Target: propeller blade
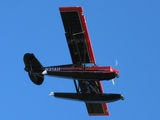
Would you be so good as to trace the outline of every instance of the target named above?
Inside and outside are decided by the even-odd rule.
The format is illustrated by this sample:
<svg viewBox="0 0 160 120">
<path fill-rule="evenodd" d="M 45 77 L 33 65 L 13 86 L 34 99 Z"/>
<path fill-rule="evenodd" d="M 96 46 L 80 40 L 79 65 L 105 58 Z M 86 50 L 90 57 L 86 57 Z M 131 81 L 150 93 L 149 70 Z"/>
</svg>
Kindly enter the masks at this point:
<svg viewBox="0 0 160 120">
<path fill-rule="evenodd" d="M 118 60 L 116 58 L 115 65 L 116 66 L 118 66 Z"/>
<path fill-rule="evenodd" d="M 112 79 L 112 84 L 115 85 L 114 79 Z"/>
</svg>

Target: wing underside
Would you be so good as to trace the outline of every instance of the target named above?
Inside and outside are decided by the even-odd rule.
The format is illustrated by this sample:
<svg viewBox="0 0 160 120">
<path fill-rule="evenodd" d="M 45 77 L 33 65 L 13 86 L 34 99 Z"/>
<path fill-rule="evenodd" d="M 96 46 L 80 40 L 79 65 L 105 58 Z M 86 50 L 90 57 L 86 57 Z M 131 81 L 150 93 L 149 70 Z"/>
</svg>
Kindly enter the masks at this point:
<svg viewBox="0 0 160 120">
<path fill-rule="evenodd" d="M 94 56 L 92 51 L 92 47 L 90 43 L 90 39 L 87 31 L 87 27 L 82 27 L 86 24 L 85 21 L 82 10 L 80 7 L 71 7 L 69 8 L 60 8 L 61 14 L 62 19 L 65 30 L 66 39 L 68 44 L 69 48 L 73 63 L 76 64 L 82 64 L 83 62 L 88 63 L 94 63 L 95 61 Z M 75 8 L 77 9 L 74 9 Z"/>
<path fill-rule="evenodd" d="M 67 42 L 71 56 L 73 64 L 76 66 L 82 66 L 83 63 L 95 63 L 95 60 L 89 35 L 87 27 L 85 18 L 83 13 L 83 9 L 80 7 L 60 7 L 60 12 L 65 31 L 65 34 Z M 103 93 L 103 89 L 100 81 L 96 81 L 90 82 L 88 81 L 84 82 L 79 80 L 78 83 L 83 94 L 85 92 L 95 93 L 93 92 Z M 89 115 L 109 115 L 107 103 L 100 104 L 100 103 L 95 104 L 91 103 L 86 103 L 86 105 Z M 83 89 L 89 83 L 94 88 L 95 88 L 94 90 L 90 87 L 89 86 L 87 90 Z"/>
</svg>

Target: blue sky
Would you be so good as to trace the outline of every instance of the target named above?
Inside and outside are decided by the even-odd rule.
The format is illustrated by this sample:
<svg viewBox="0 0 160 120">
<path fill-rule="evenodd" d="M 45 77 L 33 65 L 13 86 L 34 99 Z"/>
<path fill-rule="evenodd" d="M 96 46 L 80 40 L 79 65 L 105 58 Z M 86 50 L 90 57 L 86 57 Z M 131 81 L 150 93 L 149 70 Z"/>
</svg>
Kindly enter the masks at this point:
<svg viewBox="0 0 160 120">
<path fill-rule="evenodd" d="M 95 120 L 99 119 L 118 120 L 143 120 L 160 119 L 159 109 L 160 93 L 159 75 L 160 61 L 160 0 L 118 0 L 94 1 L 60 0 L 56 1 L 50 0 L 13 0 L 3 0 L 0 4 L 0 38 L 1 42 L 0 47 L 0 52 L 1 56 L 0 61 L 0 70 L 1 74 L 0 93 L 1 97 L 0 102 L 0 120 L 12 120 L 10 119 L 18 120 L 59 120 L 66 119 L 70 120 L 81 119 Z M 89 117 L 84 103 L 80 102 L 58 99 L 47 96 L 51 91 L 58 92 L 74 92 L 75 90 L 72 80 L 50 77 L 45 77 L 45 81 L 41 86 L 37 86 L 32 83 L 24 70 L 23 55 L 27 52 L 34 53 L 44 66 L 53 65 L 58 65 L 71 63 L 71 59 L 65 38 L 63 26 L 59 11 L 59 6 L 83 6 L 84 11 L 96 60 L 98 65 L 110 65 L 114 67 L 116 58 L 120 64 L 115 68 L 120 70 L 120 78 L 115 79 L 115 85 L 113 86 L 111 81 L 103 81 L 103 88 L 106 93 L 120 93 L 124 95 L 125 100 L 109 104 L 110 117 Z"/>
</svg>

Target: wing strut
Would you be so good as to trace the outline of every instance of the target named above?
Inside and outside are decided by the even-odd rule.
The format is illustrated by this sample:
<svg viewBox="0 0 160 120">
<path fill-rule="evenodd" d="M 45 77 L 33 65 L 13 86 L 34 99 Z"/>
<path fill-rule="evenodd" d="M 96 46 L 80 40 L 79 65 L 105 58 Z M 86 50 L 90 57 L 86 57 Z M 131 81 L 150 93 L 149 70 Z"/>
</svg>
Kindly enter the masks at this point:
<svg viewBox="0 0 160 120">
<path fill-rule="evenodd" d="M 78 84 L 78 86 L 76 81 L 74 78 L 74 81 L 73 79 L 74 83 L 76 90 L 77 93 L 100 93 L 100 91 L 97 85 L 96 86 L 95 83 L 93 87 L 92 82 L 85 81 L 81 81 L 81 83 L 79 80 Z M 83 86 L 83 87 L 82 88 L 82 86 Z"/>
<path fill-rule="evenodd" d="M 87 65 L 85 65 L 86 59 L 85 61 L 86 54 L 85 45 L 84 43 L 83 48 L 84 59 L 83 63 L 84 63 L 83 69 L 85 70 L 85 66 Z"/>
<path fill-rule="evenodd" d="M 72 81 L 74 81 L 75 89 L 76 87 L 76 92 L 79 93 L 79 90 L 75 79 Z"/>
</svg>

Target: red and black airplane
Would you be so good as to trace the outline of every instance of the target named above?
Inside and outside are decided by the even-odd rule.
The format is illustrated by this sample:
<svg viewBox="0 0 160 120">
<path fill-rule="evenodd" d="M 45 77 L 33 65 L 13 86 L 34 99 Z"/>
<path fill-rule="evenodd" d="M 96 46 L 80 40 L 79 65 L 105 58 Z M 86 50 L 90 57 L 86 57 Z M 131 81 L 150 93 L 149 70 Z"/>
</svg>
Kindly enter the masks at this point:
<svg viewBox="0 0 160 120">
<path fill-rule="evenodd" d="M 51 92 L 50 95 L 61 98 L 74 99 L 72 100 L 84 101 L 86 105 L 89 115 L 109 115 L 108 107 L 106 103 L 113 102 L 121 99 L 124 100 L 124 97 L 120 94 L 118 94 L 104 93 L 101 82 L 101 80 L 111 80 L 118 77 L 119 75 L 119 70 L 114 69 L 110 66 L 97 66 L 96 63 L 93 52 L 87 27 L 85 18 L 84 16 L 82 7 L 61 7 L 59 8 L 63 23 L 65 31 L 65 34 L 68 45 L 72 60 L 73 64 L 71 64 L 56 66 L 43 67 L 42 65 L 34 55 L 34 54 L 30 53 L 26 53 L 24 56 L 25 71 L 29 73 L 28 74 L 33 83 L 37 85 L 41 85 L 43 83 L 45 75 L 54 76 L 73 79 L 74 84 L 76 89 L 76 93 L 69 93 Z"/>
</svg>

